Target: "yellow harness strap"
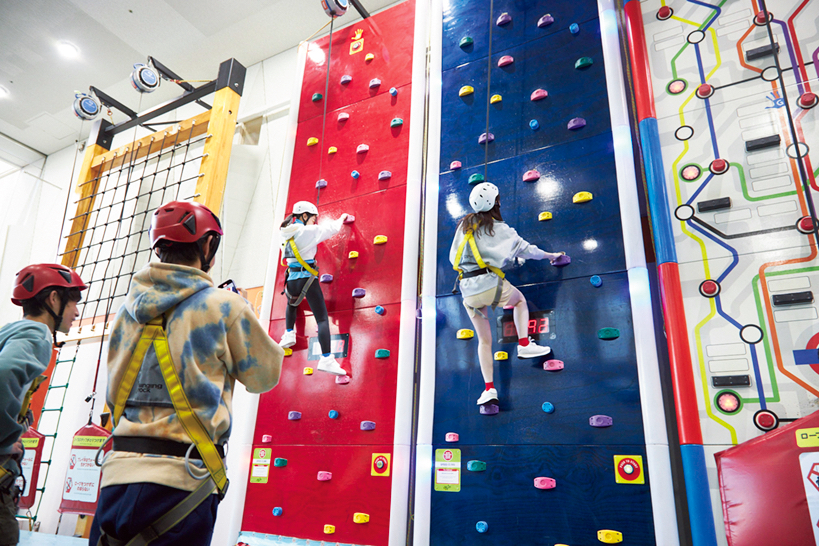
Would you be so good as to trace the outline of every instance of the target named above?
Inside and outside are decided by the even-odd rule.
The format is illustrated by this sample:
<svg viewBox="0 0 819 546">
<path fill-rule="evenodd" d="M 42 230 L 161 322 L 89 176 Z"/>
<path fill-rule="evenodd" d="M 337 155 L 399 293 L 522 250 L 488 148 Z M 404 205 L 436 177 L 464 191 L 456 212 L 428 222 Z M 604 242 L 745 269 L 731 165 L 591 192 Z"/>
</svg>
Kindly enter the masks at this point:
<svg viewBox="0 0 819 546">
<path fill-rule="evenodd" d="M 17 418 L 18 423 L 22 424 L 25 422 L 30 405 L 32 397 L 39 387 L 47 378 L 45 375 L 40 375 L 34 379 L 23 400 L 22 406 Z"/>
<path fill-rule="evenodd" d="M 479 268 L 485 268 L 496 274 L 501 279 L 505 279 L 505 273 L 499 268 L 486 264 L 483 260 L 479 251 L 474 237 L 473 230 L 470 230 L 465 233 L 464 239 L 460 244 L 456 254 L 454 268 L 459 274 L 459 278 L 463 276 L 463 271 L 460 267 L 461 259 L 467 243 L 469 244 L 472 253 Z"/>
<path fill-rule="evenodd" d="M 316 278 L 318 275 L 318 271 L 310 266 L 301 256 L 299 251 L 293 239 L 292 238 L 288 240 L 289 244 L 294 256 L 302 267 L 312 275 Z"/>
<path fill-rule="evenodd" d="M 228 484 L 225 467 L 210 436 L 195 414 L 182 387 L 170 353 L 167 337 L 162 324 L 162 317 L 157 317 L 146 324 L 124 375 L 118 387 L 113 414 L 113 421 L 115 428 L 123 413 L 127 399 L 133 387 L 149 347 L 153 344 L 155 352 L 166 386 L 179 421 L 198 450 L 201 457 L 220 493 L 224 494 Z"/>
</svg>

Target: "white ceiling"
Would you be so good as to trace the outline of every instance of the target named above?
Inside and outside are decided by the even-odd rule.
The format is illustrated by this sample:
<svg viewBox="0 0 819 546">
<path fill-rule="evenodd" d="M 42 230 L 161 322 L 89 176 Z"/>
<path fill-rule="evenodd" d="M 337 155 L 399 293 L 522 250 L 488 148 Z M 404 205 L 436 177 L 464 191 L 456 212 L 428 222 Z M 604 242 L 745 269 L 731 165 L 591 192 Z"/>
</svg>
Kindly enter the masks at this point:
<svg viewBox="0 0 819 546">
<path fill-rule="evenodd" d="M 75 89 L 86 93 L 92 84 L 133 110 L 142 111 L 181 94 L 181 89 L 167 81 L 153 94 L 140 95 L 131 87 L 129 77 L 134 63 L 143 62 L 151 55 L 185 79 L 214 79 L 220 62 L 234 57 L 246 67 L 295 46 L 329 21 L 318 0 L 68 0 L 0 0 L 0 85 L 9 90 L 9 96 L 0 99 L 0 157 L 23 167 L 40 153 L 46 155 L 62 149 L 87 136 L 91 124 L 75 117 L 71 108 Z M 79 47 L 80 56 L 72 60 L 62 58 L 55 47 L 58 41 L 67 41 Z M 371 14 L 393 3 L 397 0 L 361 0 Z M 337 23 L 337 28 L 361 19 L 353 7 Z M 122 114 L 114 113 L 115 123 L 127 119 Z"/>
</svg>

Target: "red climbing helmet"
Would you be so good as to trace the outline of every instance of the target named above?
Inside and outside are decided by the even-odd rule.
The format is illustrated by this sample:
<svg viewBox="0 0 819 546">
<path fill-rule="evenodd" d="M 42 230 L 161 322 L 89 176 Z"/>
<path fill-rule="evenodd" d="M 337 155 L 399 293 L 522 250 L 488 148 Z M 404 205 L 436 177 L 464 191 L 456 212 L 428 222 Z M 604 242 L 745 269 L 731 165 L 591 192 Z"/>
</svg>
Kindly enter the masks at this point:
<svg viewBox="0 0 819 546">
<path fill-rule="evenodd" d="M 85 290 L 87 287 L 78 274 L 68 267 L 58 264 L 51 264 L 45 263 L 29 265 L 17 273 L 13 290 L 12 301 L 15 305 L 22 306 L 23 301 L 33 298 L 46 288 L 55 287 L 70 289 Z"/>
<path fill-rule="evenodd" d="M 150 240 L 152 249 L 160 242 L 165 241 L 183 243 L 194 243 L 211 233 L 222 236 L 223 232 L 219 219 L 209 208 L 197 202 L 179 201 L 173 201 L 159 207 L 153 214 L 150 231 Z"/>
</svg>

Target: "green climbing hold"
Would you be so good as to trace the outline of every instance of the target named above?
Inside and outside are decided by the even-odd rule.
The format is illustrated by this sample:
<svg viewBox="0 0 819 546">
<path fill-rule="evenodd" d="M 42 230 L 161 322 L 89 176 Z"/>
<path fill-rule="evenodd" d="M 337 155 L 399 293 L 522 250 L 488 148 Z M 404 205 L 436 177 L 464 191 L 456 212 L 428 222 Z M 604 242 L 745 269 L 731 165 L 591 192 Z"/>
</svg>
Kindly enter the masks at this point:
<svg viewBox="0 0 819 546">
<path fill-rule="evenodd" d="M 474 185 L 485 181 L 485 178 L 483 174 L 476 173 L 474 174 L 473 174 L 469 177 L 468 182 L 470 185 Z"/>
<path fill-rule="evenodd" d="M 575 68 L 577 69 L 581 69 L 586 68 L 592 65 L 594 60 L 590 57 L 585 56 L 578 59 L 575 64 Z"/>
<path fill-rule="evenodd" d="M 473 40 L 470 36 L 466 36 L 461 39 L 459 43 L 459 47 L 464 48 L 469 47 L 467 46 L 473 45 L 474 41 Z"/>
<path fill-rule="evenodd" d="M 382 359 L 388 358 L 390 355 L 390 351 L 386 349 L 377 349 L 375 353 L 375 358 Z"/>
<path fill-rule="evenodd" d="M 287 459 L 283 458 L 275 458 L 274 461 L 274 466 L 277 467 L 283 467 L 287 466 Z"/>
<path fill-rule="evenodd" d="M 598 333 L 598 338 L 602 340 L 611 340 L 619 338 L 621 332 L 615 328 L 607 327 L 599 330 Z"/>
<path fill-rule="evenodd" d="M 470 460 L 467 464 L 467 470 L 475 472 L 484 471 L 486 470 L 486 463 L 482 461 L 476 460 Z"/>
<path fill-rule="evenodd" d="M 403 119 L 399 118 L 393 118 L 390 124 L 390 128 L 398 127 L 403 125 Z"/>
<path fill-rule="evenodd" d="M 314 93 L 312 96 L 312 101 L 315 102 L 322 100 L 323 96 L 321 93 Z"/>
</svg>

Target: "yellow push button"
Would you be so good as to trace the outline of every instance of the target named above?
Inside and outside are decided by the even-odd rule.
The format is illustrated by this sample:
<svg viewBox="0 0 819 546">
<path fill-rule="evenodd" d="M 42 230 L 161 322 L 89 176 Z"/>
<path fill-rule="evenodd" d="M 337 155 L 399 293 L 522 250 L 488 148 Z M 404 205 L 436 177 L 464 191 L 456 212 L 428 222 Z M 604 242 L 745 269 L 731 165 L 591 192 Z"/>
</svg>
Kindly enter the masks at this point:
<svg viewBox="0 0 819 546">
<path fill-rule="evenodd" d="M 388 240 L 387 236 L 383 235 L 377 235 L 374 239 L 374 244 L 377 245 L 385 244 Z"/>
<path fill-rule="evenodd" d="M 456 335 L 458 340 L 459 339 L 472 339 L 474 336 L 474 331 L 470 329 L 462 329 L 458 330 Z"/>
<path fill-rule="evenodd" d="M 572 199 L 574 203 L 583 203 L 592 200 L 593 196 L 591 192 L 582 191 L 575 194 Z"/>
<path fill-rule="evenodd" d="M 508 353 L 504 351 L 499 351 L 494 354 L 494 359 L 497 360 L 507 360 L 508 358 Z"/>
<path fill-rule="evenodd" d="M 551 220 L 553 216 L 551 212 L 546 211 L 539 213 L 538 220 L 541 221 L 546 221 Z"/>
<path fill-rule="evenodd" d="M 370 517 L 369 514 L 364 513 L 360 513 L 356 512 L 358 513 L 354 513 L 354 523 L 361 524 L 369 522 Z"/>
<path fill-rule="evenodd" d="M 612 530 L 598 530 L 597 536 L 599 541 L 605 543 L 609 544 L 613 544 L 622 542 L 623 538 L 622 533 Z"/>
</svg>

